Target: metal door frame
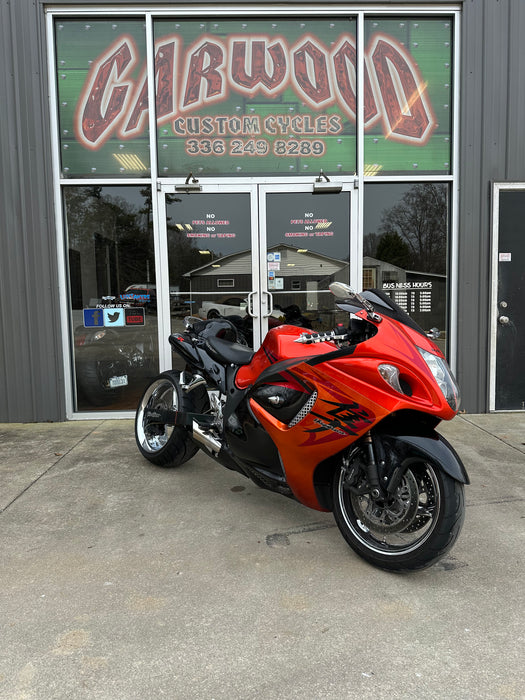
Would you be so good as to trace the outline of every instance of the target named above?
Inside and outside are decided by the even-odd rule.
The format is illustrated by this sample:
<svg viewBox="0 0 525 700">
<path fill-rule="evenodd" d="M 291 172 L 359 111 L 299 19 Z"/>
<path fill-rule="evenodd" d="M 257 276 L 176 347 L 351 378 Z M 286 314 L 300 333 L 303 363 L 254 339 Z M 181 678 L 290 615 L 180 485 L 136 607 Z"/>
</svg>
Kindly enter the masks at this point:
<svg viewBox="0 0 525 700">
<path fill-rule="evenodd" d="M 171 323 L 169 289 L 168 243 L 165 195 L 174 193 L 184 186 L 184 181 L 167 181 L 159 184 L 157 195 L 158 223 L 159 249 L 160 253 L 156 259 L 158 320 L 159 336 L 159 361 L 160 371 L 172 368 L 172 354 L 167 339 L 171 332 Z M 219 194 L 230 195 L 245 193 L 250 194 L 250 217 L 252 256 L 252 288 L 259 275 L 258 263 L 259 257 L 259 251 L 258 230 L 259 222 L 257 188 L 256 184 L 247 184 L 239 183 L 233 184 L 218 182 L 217 180 L 207 181 L 203 180 L 199 184 L 201 189 L 192 193 L 192 197 L 201 194 Z"/>
<path fill-rule="evenodd" d="M 489 412 L 523 412 L 519 410 L 505 409 L 496 410 L 496 363 L 497 341 L 498 313 L 499 250 L 499 233 L 500 191 L 525 191 L 525 182 L 493 182 L 492 187 L 492 224 L 491 291 L 489 317 L 490 340 L 489 355 Z"/>
<path fill-rule="evenodd" d="M 267 240 L 266 233 L 267 229 L 266 218 L 266 195 L 276 193 L 313 193 L 315 185 L 311 180 L 299 182 L 275 182 L 259 185 L 258 190 L 260 226 L 259 242 L 261 258 L 259 286 L 263 297 L 269 298 L 268 279 L 266 272 L 266 256 Z M 341 193 L 348 193 L 350 200 L 349 245 L 350 258 L 349 269 L 350 278 L 349 283 L 356 289 L 361 289 L 362 271 L 362 239 L 358 229 L 358 203 L 356 183 L 348 178 L 337 180 L 332 179 L 333 184 L 341 187 Z M 268 330 L 267 316 L 262 313 L 261 320 L 261 341 Z M 322 197 L 322 192 L 317 196 Z"/>
<path fill-rule="evenodd" d="M 252 309 L 254 317 L 254 348 L 260 347 L 268 328 L 267 317 L 271 311 L 266 271 L 266 194 L 283 192 L 313 193 L 314 184 L 311 179 L 292 180 L 288 178 L 275 178 L 270 184 L 253 179 L 249 182 L 233 182 L 202 178 L 198 184 L 200 188 L 194 195 L 210 193 L 215 194 L 231 194 L 246 193 L 250 194 L 252 262 L 252 283 L 254 295 L 252 301 Z M 158 182 L 156 206 L 157 212 L 158 252 L 156 258 L 157 301 L 159 356 L 159 366 L 162 371 L 172 368 L 172 355 L 167 339 L 171 331 L 167 227 L 165 195 L 174 193 L 184 186 L 184 180 L 169 180 Z M 362 242 L 358 227 L 358 192 L 356 183 L 353 178 L 343 178 L 333 183 L 350 196 L 350 216 L 349 229 L 350 251 L 350 283 L 357 289 L 361 289 L 362 265 Z"/>
</svg>

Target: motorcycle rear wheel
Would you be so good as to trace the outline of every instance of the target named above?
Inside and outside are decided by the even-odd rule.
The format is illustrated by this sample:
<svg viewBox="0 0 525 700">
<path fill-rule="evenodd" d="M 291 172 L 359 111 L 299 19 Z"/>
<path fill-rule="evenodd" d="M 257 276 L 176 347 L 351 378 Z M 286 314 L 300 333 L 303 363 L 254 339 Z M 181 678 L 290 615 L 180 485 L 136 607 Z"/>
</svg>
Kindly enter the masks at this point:
<svg viewBox="0 0 525 700">
<path fill-rule="evenodd" d="M 336 523 L 346 541 L 354 551 L 371 564 L 388 571 L 403 572 L 415 571 L 429 567 L 441 558 L 454 545 L 462 526 L 465 514 L 463 485 L 429 462 L 420 461 L 411 463 L 392 498 L 374 501 L 369 493 L 358 494 L 345 485 L 346 469 L 337 470 L 333 479 L 333 512 Z"/>
<path fill-rule="evenodd" d="M 198 397 L 185 394 L 180 387 L 177 375 L 171 372 L 164 372 L 158 376 L 148 385 L 138 405 L 135 421 L 135 436 L 138 448 L 144 457 L 157 466 L 168 468 L 179 466 L 193 457 L 199 449 L 192 439 L 189 431 L 185 427 L 165 424 L 148 424 L 146 411 L 157 409 L 172 409 L 183 412 L 203 412 L 205 401 L 207 404 L 207 393 L 203 387 Z M 200 392 L 198 387 L 194 392 Z"/>
</svg>

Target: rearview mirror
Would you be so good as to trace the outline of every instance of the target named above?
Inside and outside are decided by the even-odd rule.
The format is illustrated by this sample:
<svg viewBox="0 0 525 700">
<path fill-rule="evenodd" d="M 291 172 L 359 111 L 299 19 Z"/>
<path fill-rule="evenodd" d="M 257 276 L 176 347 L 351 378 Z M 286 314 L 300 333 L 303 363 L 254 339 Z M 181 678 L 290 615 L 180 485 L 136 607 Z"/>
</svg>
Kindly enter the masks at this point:
<svg viewBox="0 0 525 700">
<path fill-rule="evenodd" d="M 352 287 L 348 285 L 341 282 L 334 282 L 329 285 L 330 290 L 337 298 L 344 299 L 354 299 L 358 297 Z"/>
</svg>

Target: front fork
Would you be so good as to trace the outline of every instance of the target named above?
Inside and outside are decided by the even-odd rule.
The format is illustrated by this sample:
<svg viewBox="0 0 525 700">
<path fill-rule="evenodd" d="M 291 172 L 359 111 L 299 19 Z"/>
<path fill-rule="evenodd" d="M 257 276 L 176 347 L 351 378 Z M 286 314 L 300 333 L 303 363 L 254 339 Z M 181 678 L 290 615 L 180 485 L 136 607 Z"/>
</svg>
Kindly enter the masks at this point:
<svg viewBox="0 0 525 700">
<path fill-rule="evenodd" d="M 350 490 L 358 494 L 369 493 L 374 500 L 391 495 L 395 492 L 401 480 L 404 470 L 403 465 L 396 465 L 390 474 L 386 474 L 386 463 L 383 448 L 379 439 L 373 436 L 370 430 L 363 437 L 362 442 L 366 460 L 360 464 L 352 463 L 349 457 L 345 458 L 344 462 L 347 472 L 345 483 Z M 365 477 L 364 484 L 360 478 L 363 472 Z"/>
</svg>

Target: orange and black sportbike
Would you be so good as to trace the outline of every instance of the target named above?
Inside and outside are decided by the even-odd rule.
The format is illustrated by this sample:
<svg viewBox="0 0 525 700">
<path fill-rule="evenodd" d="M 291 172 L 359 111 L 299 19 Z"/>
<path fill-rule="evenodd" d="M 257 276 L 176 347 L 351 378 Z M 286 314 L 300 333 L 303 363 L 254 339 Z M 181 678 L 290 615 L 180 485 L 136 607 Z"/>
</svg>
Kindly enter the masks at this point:
<svg viewBox="0 0 525 700">
<path fill-rule="evenodd" d="M 137 409 L 136 437 L 139 450 L 150 462 L 163 467 L 175 467 L 190 459 L 199 448 L 223 465 L 252 479 L 256 485 L 296 499 L 313 510 L 332 511 L 344 539 L 360 556 L 374 565 L 391 571 L 411 571 L 430 566 L 449 550 L 459 534 L 464 518 L 464 484 L 470 483 L 465 468 L 451 445 L 434 430 L 440 421 L 454 418 L 459 406 L 459 390 L 441 351 L 400 307 L 378 289 L 357 294 L 345 284 L 335 283 L 330 286 L 340 310 L 348 313 L 348 321 L 328 333 L 317 333 L 286 324 L 270 330 L 257 352 L 237 342 L 235 325 L 223 318 L 204 321 L 189 316 L 185 321 L 186 331 L 169 337 L 172 348 L 187 362 L 185 372 L 163 372 L 148 386 Z"/>
</svg>

